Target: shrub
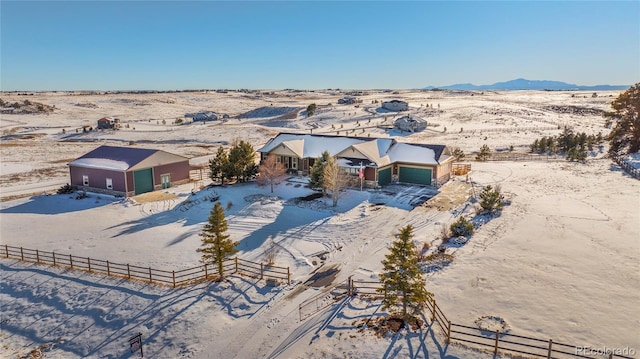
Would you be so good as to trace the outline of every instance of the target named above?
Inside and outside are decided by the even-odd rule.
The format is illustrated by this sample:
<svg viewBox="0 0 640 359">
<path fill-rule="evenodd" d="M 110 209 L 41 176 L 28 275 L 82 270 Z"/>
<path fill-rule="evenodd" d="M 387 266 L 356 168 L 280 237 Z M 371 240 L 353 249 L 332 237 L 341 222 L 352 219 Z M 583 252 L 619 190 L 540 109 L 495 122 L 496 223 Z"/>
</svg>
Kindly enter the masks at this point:
<svg viewBox="0 0 640 359">
<path fill-rule="evenodd" d="M 490 185 L 484 187 L 482 191 L 479 195 L 481 199 L 480 204 L 483 210 L 487 211 L 492 212 L 502 209 L 503 207 L 504 196 L 501 193 L 501 189 L 499 185 L 494 188 Z"/>
<path fill-rule="evenodd" d="M 467 219 L 461 215 L 458 220 L 454 222 L 450 225 L 450 229 L 453 236 L 467 236 L 472 235 L 474 231 L 474 227 L 472 223 Z"/>
<path fill-rule="evenodd" d="M 485 143 L 481 148 L 479 153 L 477 154 L 475 159 L 478 161 L 487 161 L 491 156 L 491 152 L 489 148 Z"/>
<path fill-rule="evenodd" d="M 69 194 L 74 192 L 74 187 L 69 184 L 68 183 L 61 187 L 57 190 L 57 194 Z"/>
</svg>

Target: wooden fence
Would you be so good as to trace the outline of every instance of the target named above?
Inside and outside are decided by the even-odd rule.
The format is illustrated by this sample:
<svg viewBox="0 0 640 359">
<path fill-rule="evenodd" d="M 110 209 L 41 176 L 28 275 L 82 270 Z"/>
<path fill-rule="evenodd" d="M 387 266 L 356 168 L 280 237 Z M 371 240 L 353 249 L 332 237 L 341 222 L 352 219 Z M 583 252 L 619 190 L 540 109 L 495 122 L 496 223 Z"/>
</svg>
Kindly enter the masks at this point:
<svg viewBox="0 0 640 359">
<path fill-rule="evenodd" d="M 535 154 L 513 153 L 492 153 L 491 156 L 486 159 L 486 161 L 562 161 L 566 160 L 565 157 L 554 155 L 541 155 Z"/>
<path fill-rule="evenodd" d="M 556 342 L 551 339 L 541 339 L 497 331 L 493 332 L 480 329 L 476 327 L 453 323 L 449 320 L 433 298 L 425 304 L 425 310 L 433 323 L 432 327 L 436 327 L 444 335 L 446 344 L 452 341 L 471 344 L 490 350 L 495 356 L 501 352 L 543 358 L 586 358 L 590 359 L 597 358 L 614 358 L 633 359 L 632 357 L 617 354 L 610 350 L 604 353 L 586 351 L 581 348 L 595 348 L 597 347 L 577 346 Z M 350 280 L 347 283 L 349 287 L 346 292 L 352 295 L 359 295 L 381 297 L 380 289 L 380 282 L 374 281 Z"/>
<path fill-rule="evenodd" d="M 454 163 L 452 164 L 451 173 L 454 175 L 465 175 L 471 171 L 471 164 L 469 163 Z"/>
<path fill-rule="evenodd" d="M 493 133 L 516 132 L 541 131 L 559 130 L 561 126 L 541 126 L 537 127 L 498 127 L 492 128 L 470 129 L 458 131 L 453 130 L 451 133 L 459 133 L 474 134 Z"/>
<path fill-rule="evenodd" d="M 637 179 L 640 179 L 640 169 L 634 167 L 622 157 L 620 156 L 616 156 L 618 157 L 613 157 L 613 159 L 617 164 L 621 166 L 621 168 L 631 176 Z"/>
<path fill-rule="evenodd" d="M 87 271 L 91 273 L 123 278 L 170 286 L 174 288 L 191 284 L 210 279 L 215 279 L 218 275 L 216 266 L 211 264 L 202 265 L 186 269 L 175 271 L 160 270 L 147 267 L 111 262 L 107 260 L 102 260 L 57 253 L 4 245 L 0 249 L 0 256 L 18 259 L 22 261 L 32 262 L 77 270 Z M 223 264 L 224 275 L 237 274 L 261 279 L 284 280 L 290 285 L 290 271 L 288 267 L 280 267 L 244 260 L 237 257 L 226 259 Z"/>
</svg>

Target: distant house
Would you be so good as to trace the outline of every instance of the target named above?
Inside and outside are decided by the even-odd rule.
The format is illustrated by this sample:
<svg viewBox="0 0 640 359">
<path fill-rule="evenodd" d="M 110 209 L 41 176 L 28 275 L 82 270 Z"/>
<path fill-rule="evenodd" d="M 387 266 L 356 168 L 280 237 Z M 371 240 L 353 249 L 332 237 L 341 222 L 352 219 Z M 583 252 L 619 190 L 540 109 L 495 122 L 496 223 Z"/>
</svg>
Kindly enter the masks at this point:
<svg viewBox="0 0 640 359">
<path fill-rule="evenodd" d="M 191 113 L 185 114 L 185 117 L 189 117 L 192 118 L 192 121 L 214 121 L 218 120 L 219 117 L 217 113 L 210 111 L 203 111 L 205 112 Z"/>
<path fill-rule="evenodd" d="M 314 162 L 325 150 L 338 159 L 338 163 L 349 173 L 357 176 L 362 168 L 365 182 L 368 187 L 375 187 L 387 185 L 393 182 L 438 186 L 449 180 L 454 159 L 446 145 L 439 145 L 402 143 L 390 138 L 369 138 L 287 133 L 280 133 L 257 151 L 261 154 L 261 160 L 265 159 L 270 155 L 275 155 L 277 161 L 283 163 L 288 170 L 307 176 Z"/>
<path fill-rule="evenodd" d="M 404 101 L 398 100 L 390 100 L 392 101 L 388 101 L 382 102 L 382 108 L 392 111 L 407 111 L 408 109 L 408 103 Z"/>
<path fill-rule="evenodd" d="M 97 129 L 119 129 L 120 127 L 120 120 L 116 118 L 110 117 L 106 117 L 99 119 L 97 122 Z"/>
<path fill-rule="evenodd" d="M 350 96 L 346 96 L 338 100 L 338 104 L 352 104 L 361 103 L 362 101 L 363 100 L 359 100 L 355 97 Z"/>
<path fill-rule="evenodd" d="M 427 121 L 423 119 L 413 115 L 406 115 L 408 116 L 403 116 L 397 119 L 394 123 L 395 127 L 402 131 L 409 132 L 417 132 L 425 130 L 427 126 Z"/>
<path fill-rule="evenodd" d="M 67 164 L 70 172 L 70 184 L 76 188 L 88 191 L 127 197 L 169 187 L 173 185 L 189 182 L 189 175 L 190 167 L 188 158 L 159 150 L 128 147 L 101 146 Z"/>
</svg>

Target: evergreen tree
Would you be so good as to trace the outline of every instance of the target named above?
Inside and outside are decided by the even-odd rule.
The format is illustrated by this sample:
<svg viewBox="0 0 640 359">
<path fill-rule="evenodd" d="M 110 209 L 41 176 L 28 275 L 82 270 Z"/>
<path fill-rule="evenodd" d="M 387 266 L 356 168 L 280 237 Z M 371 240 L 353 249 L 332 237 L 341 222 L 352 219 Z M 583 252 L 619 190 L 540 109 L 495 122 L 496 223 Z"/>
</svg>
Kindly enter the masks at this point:
<svg viewBox="0 0 640 359">
<path fill-rule="evenodd" d="M 504 196 L 501 193 L 501 189 L 499 185 L 494 188 L 490 185 L 486 185 L 483 189 L 479 196 L 481 200 L 480 205 L 483 209 L 487 211 L 492 212 L 502 209 L 503 207 Z"/>
<path fill-rule="evenodd" d="M 314 103 L 313 103 L 307 106 L 306 113 L 307 117 L 308 117 L 312 116 L 315 112 L 317 108 L 317 105 Z"/>
<path fill-rule="evenodd" d="M 410 318 L 410 316 L 418 314 L 424 307 L 426 302 L 431 299 L 433 294 L 426 290 L 426 281 L 420 268 L 418 262 L 416 247 L 412 241 L 413 233 L 413 228 L 410 224 L 401 229 L 398 235 L 398 239 L 394 242 L 390 248 L 390 253 L 386 255 L 382 263 L 384 272 L 380 274 L 380 278 L 382 286 L 378 291 L 383 294 L 383 309 L 389 309 L 393 312 L 399 311 L 402 316 L 405 320 Z"/>
<path fill-rule="evenodd" d="M 208 222 L 204 227 L 200 235 L 202 242 L 201 246 L 196 251 L 202 253 L 201 262 L 206 265 L 211 264 L 216 264 L 220 281 L 224 278 L 223 262 L 229 256 L 237 252 L 235 246 L 239 243 L 230 240 L 229 235 L 224 233 L 228 230 L 228 225 L 225 216 L 223 206 L 217 201 L 208 218 Z"/>
<path fill-rule="evenodd" d="M 219 180 L 223 185 L 226 178 L 228 178 L 226 175 L 227 170 L 226 170 L 229 166 L 229 160 L 228 156 L 226 152 L 222 146 L 220 146 L 214 158 L 209 161 L 210 175 L 211 180 L 215 182 L 215 181 Z"/>
<path fill-rule="evenodd" d="M 309 177 L 309 188 L 314 189 L 321 189 L 324 195 L 326 193 L 324 183 L 324 170 L 325 164 L 330 160 L 331 156 L 328 151 L 325 150 L 322 154 L 323 155 L 315 160 L 310 170 Z"/>
<path fill-rule="evenodd" d="M 255 163 L 254 155 L 255 153 L 253 146 L 246 142 L 241 140 L 233 146 L 229 153 L 229 162 L 230 164 L 227 170 L 227 178 L 235 178 L 237 182 L 245 182 L 254 177 L 258 172 L 258 167 Z"/>
<path fill-rule="evenodd" d="M 491 153 L 489 148 L 488 145 L 484 144 L 481 148 L 479 153 L 476 156 L 476 160 L 479 161 L 486 161 L 491 157 Z"/>
<path fill-rule="evenodd" d="M 607 118 L 607 126 L 614 126 L 608 137 L 609 143 L 609 155 L 616 156 L 632 153 L 640 152 L 640 83 L 636 83 L 626 91 L 618 96 L 612 103 L 613 112 L 607 112 L 603 115 Z"/>
<path fill-rule="evenodd" d="M 457 147 L 453 150 L 452 154 L 455 159 L 455 161 L 459 162 L 464 160 L 465 156 L 464 152 L 458 147 Z"/>
</svg>

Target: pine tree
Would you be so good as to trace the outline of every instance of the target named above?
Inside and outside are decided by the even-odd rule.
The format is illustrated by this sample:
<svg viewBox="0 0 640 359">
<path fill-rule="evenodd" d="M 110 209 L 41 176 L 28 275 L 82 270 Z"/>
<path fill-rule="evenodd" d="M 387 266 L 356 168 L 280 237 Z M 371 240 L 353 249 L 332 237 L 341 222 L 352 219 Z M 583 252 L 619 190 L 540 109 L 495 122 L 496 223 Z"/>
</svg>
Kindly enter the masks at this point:
<svg viewBox="0 0 640 359">
<path fill-rule="evenodd" d="M 221 184 L 224 184 L 225 179 L 228 178 L 226 175 L 227 170 L 225 169 L 229 167 L 229 159 L 227 154 L 224 148 L 220 146 L 214 158 L 209 161 L 210 177 L 212 181 L 220 180 Z"/>
<path fill-rule="evenodd" d="M 245 182 L 254 177 L 258 172 L 258 167 L 255 163 L 254 152 L 253 146 L 246 142 L 241 140 L 241 141 L 235 143 L 229 153 L 229 165 L 227 171 L 227 178 L 231 178 L 235 177 L 237 182 Z"/>
<path fill-rule="evenodd" d="M 224 278 L 223 264 L 225 259 L 238 251 L 234 247 L 239 243 L 229 240 L 230 236 L 224 233 L 228 230 L 228 225 L 225 216 L 223 206 L 217 201 L 208 218 L 208 222 L 204 227 L 200 235 L 202 242 L 201 246 L 196 251 L 202 253 L 201 262 L 206 265 L 211 264 L 216 264 L 220 281 Z"/>
<path fill-rule="evenodd" d="M 310 170 L 308 186 L 312 189 L 321 189 L 323 192 L 323 194 L 326 194 L 324 183 L 324 170 L 325 164 L 330 160 L 331 156 L 328 151 L 324 151 L 321 157 L 316 159 L 315 160 Z"/>
<path fill-rule="evenodd" d="M 480 205 L 483 209 L 487 211 L 492 212 L 502 209 L 503 207 L 504 196 L 501 193 L 501 189 L 499 185 L 494 188 L 490 185 L 486 185 L 483 189 L 479 196 L 481 197 Z"/>
<path fill-rule="evenodd" d="M 606 125 L 613 127 L 607 138 L 609 142 L 609 149 L 608 151 L 611 156 L 619 156 L 640 151 L 640 83 L 636 83 L 623 93 L 618 96 L 611 104 L 613 111 L 605 113 Z"/>
<path fill-rule="evenodd" d="M 383 309 L 390 309 L 393 313 L 399 310 L 402 317 L 406 320 L 412 316 L 417 314 L 423 309 L 426 302 L 431 299 L 433 294 L 426 290 L 426 281 L 420 268 L 418 262 L 416 247 L 412 241 L 413 233 L 413 228 L 410 224 L 401 229 L 398 235 L 398 239 L 392 244 L 390 251 L 382 262 L 384 272 L 379 276 L 383 287 L 377 290 L 383 294 Z"/>
<path fill-rule="evenodd" d="M 477 154 L 475 159 L 478 161 L 486 161 L 491 157 L 491 153 L 489 148 L 488 145 L 484 144 L 481 148 L 479 153 Z"/>
</svg>

